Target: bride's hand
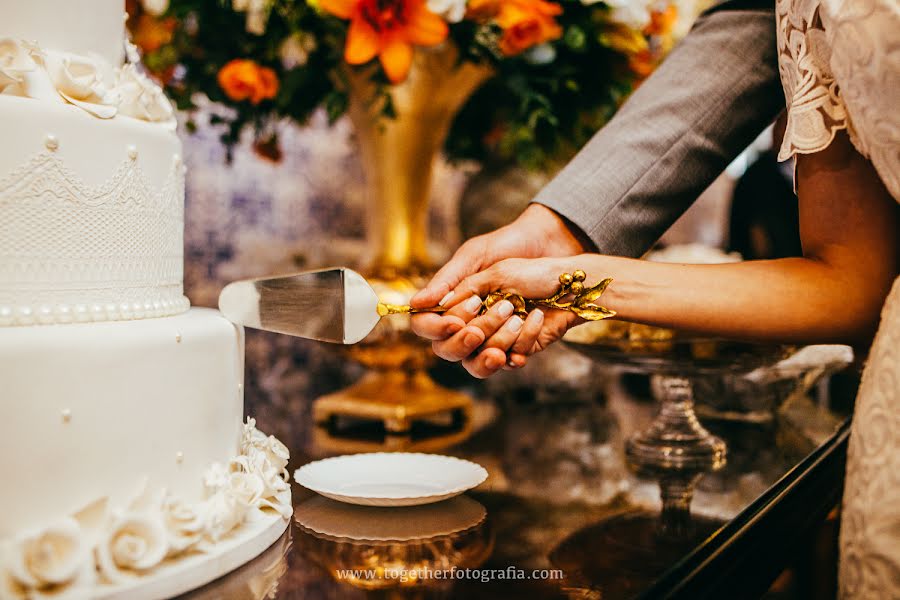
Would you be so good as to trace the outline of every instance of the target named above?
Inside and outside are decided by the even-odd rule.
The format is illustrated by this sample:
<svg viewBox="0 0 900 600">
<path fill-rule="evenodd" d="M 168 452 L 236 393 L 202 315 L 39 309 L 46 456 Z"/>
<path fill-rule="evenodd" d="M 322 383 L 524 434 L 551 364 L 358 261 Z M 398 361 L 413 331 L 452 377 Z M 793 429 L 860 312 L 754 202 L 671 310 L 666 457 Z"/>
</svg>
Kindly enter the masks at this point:
<svg viewBox="0 0 900 600">
<path fill-rule="evenodd" d="M 479 315 L 482 299 L 492 292 L 500 290 L 518 294 L 526 298 L 547 298 L 559 290 L 559 274 L 577 269 L 577 257 L 562 258 L 514 259 L 503 260 L 480 272 L 467 277 L 458 284 L 444 304 L 448 309 L 443 315 L 424 313 L 413 316 L 413 329 L 418 333 L 442 330 L 455 331 L 448 338 L 433 340 L 433 351 L 440 357 L 450 361 L 461 361 L 466 370 L 476 377 L 485 378 L 503 368 L 516 368 L 525 365 L 528 356 L 542 350 L 561 337 L 572 326 L 581 321 L 577 316 L 567 311 L 552 309 L 536 309 L 531 311 L 526 319 L 513 315 L 513 305 L 505 300 L 497 303 L 483 314 Z"/>
</svg>

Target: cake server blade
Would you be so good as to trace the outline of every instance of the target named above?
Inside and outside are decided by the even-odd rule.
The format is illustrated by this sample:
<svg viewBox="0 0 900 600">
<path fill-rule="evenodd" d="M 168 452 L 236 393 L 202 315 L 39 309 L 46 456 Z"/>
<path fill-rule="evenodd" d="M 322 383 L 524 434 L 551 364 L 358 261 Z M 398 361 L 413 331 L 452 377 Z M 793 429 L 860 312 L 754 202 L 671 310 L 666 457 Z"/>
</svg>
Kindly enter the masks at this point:
<svg viewBox="0 0 900 600">
<path fill-rule="evenodd" d="M 219 309 L 228 320 L 244 326 L 332 343 L 353 344 L 365 338 L 380 320 L 377 294 L 362 276 L 349 268 L 334 268 L 297 273 L 283 276 L 261 278 L 234 282 L 227 285 L 219 295 Z"/>
</svg>

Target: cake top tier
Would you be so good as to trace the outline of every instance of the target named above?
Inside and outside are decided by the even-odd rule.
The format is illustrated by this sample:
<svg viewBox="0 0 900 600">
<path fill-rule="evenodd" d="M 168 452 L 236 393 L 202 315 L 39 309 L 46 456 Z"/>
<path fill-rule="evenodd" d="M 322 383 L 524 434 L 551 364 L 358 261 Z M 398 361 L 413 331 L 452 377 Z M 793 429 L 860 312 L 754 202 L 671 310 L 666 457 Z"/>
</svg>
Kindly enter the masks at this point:
<svg viewBox="0 0 900 600">
<path fill-rule="evenodd" d="M 18 0 L 0 2 L 0 37 L 10 37 L 35 42 L 45 49 L 100 58 L 114 67 L 123 62 L 124 18 L 124 0 Z"/>
</svg>

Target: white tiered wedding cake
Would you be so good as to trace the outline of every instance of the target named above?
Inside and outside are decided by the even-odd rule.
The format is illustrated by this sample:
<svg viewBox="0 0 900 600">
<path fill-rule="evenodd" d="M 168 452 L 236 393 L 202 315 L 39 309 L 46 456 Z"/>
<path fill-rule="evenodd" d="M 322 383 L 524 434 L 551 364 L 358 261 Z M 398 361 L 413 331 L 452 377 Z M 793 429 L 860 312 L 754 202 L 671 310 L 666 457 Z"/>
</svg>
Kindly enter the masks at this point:
<svg viewBox="0 0 900 600">
<path fill-rule="evenodd" d="M 165 598 L 196 587 L 253 558 L 283 533 L 291 513 L 286 447 L 242 421 L 243 332 L 211 309 L 191 309 L 182 289 L 183 168 L 172 108 L 160 89 L 142 74 L 132 55 L 125 61 L 123 0 L 32 0 L 0 4 L 0 298 L 0 598 L 144 598 Z"/>
</svg>

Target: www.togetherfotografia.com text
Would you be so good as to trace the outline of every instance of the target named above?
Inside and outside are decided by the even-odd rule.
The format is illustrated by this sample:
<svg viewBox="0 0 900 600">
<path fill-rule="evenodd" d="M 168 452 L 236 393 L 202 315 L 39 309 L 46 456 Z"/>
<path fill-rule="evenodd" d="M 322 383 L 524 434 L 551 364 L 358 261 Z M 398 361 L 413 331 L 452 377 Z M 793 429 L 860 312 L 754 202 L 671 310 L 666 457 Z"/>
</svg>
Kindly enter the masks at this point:
<svg viewBox="0 0 900 600">
<path fill-rule="evenodd" d="M 426 567 L 416 568 L 341 569 L 337 570 L 337 578 L 343 580 L 398 580 L 404 583 L 422 580 L 474 580 L 484 582 L 496 580 L 560 580 L 564 578 L 564 572 L 559 569 L 539 569 L 529 570 L 510 566 L 504 569 L 476 569 L 466 568 L 434 569 Z"/>
</svg>

